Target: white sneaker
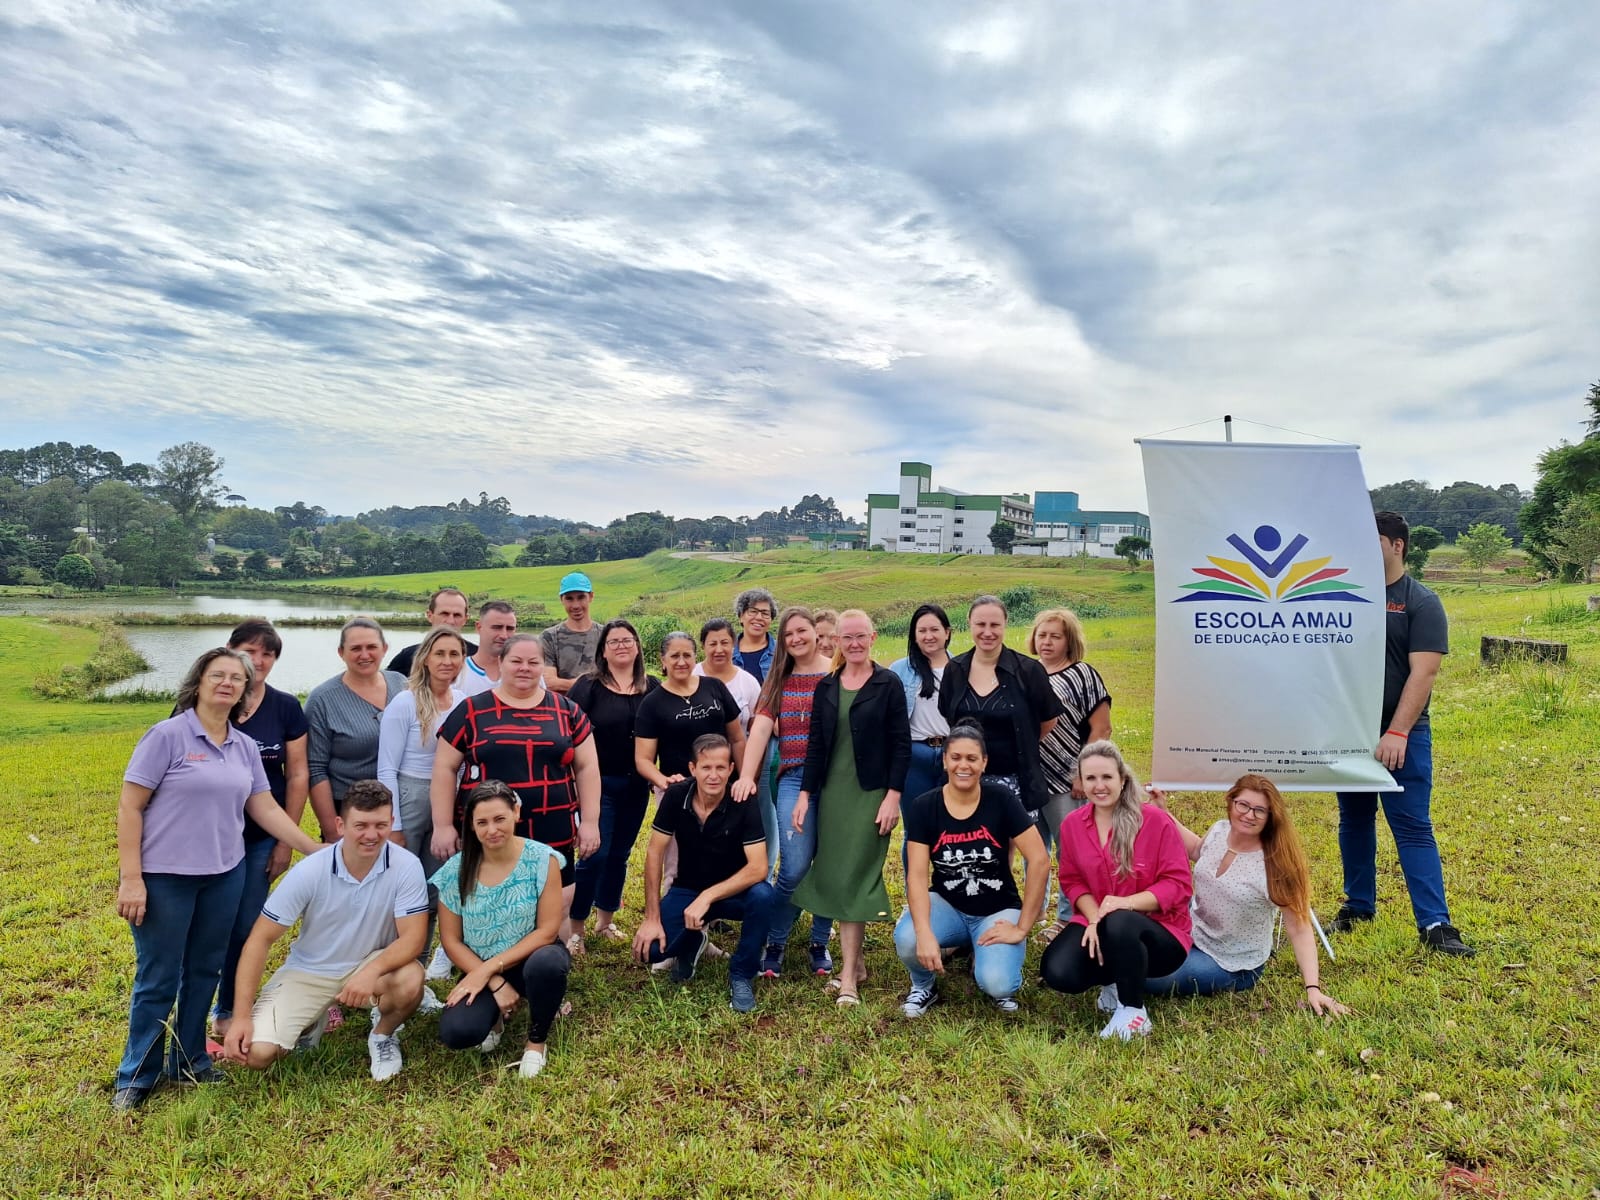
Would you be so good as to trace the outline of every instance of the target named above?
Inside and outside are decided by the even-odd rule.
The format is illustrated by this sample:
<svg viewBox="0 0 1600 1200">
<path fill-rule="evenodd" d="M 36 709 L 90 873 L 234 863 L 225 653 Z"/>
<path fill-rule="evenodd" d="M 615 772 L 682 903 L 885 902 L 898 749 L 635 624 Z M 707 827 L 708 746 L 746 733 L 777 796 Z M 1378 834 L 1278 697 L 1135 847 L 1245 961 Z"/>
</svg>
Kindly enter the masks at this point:
<svg viewBox="0 0 1600 1200">
<path fill-rule="evenodd" d="M 669 971 L 675 966 L 676 959 L 672 957 L 668 957 L 650 965 L 650 969 L 652 973 L 657 973 Z"/>
<path fill-rule="evenodd" d="M 1001 1014 L 1017 1014 L 1020 1010 L 1019 1002 L 1013 997 L 996 997 L 991 1000 L 994 1006 Z"/>
<path fill-rule="evenodd" d="M 909 1018 L 920 1018 L 939 1002 L 940 997 L 936 987 L 923 988 L 913 987 L 901 1007 L 902 1014 Z"/>
<path fill-rule="evenodd" d="M 429 981 L 436 981 L 449 978 L 454 968 L 444 949 L 441 945 L 436 950 L 426 969 L 425 978 Z"/>
<path fill-rule="evenodd" d="M 1128 1041 L 1137 1036 L 1149 1036 L 1153 1024 L 1145 1009 L 1140 1007 L 1119 1006 L 1111 1020 L 1100 1033 L 1101 1038 L 1119 1037 L 1122 1041 Z"/>
<path fill-rule="evenodd" d="M 371 1006 L 369 1015 L 371 1028 L 375 1030 L 381 1019 L 381 1014 L 380 1007 L 376 1004 Z M 402 1022 L 393 1032 L 392 1036 L 397 1038 L 404 1032 L 405 1026 Z"/>
<path fill-rule="evenodd" d="M 1101 1012 L 1108 1014 L 1114 1013 L 1121 1007 L 1116 984 L 1102 985 L 1096 1004 L 1097 1009 Z"/>
<path fill-rule="evenodd" d="M 495 1029 L 490 1032 L 477 1047 L 481 1053 L 490 1053 L 496 1049 L 502 1038 L 503 1030 Z"/>
<path fill-rule="evenodd" d="M 704 952 L 704 957 L 708 959 L 719 959 L 728 957 L 728 953 L 713 942 L 708 937 Z"/>
<path fill-rule="evenodd" d="M 547 1056 L 545 1052 L 537 1050 L 526 1050 L 522 1056 L 518 1068 L 519 1077 L 526 1079 L 531 1079 L 539 1075 L 546 1064 Z"/>
<path fill-rule="evenodd" d="M 371 1075 L 375 1081 L 385 1081 L 398 1074 L 404 1065 L 398 1037 L 394 1034 L 386 1035 L 373 1033 L 369 1036 L 368 1040 Z"/>
<path fill-rule="evenodd" d="M 446 1006 L 431 989 L 425 986 L 422 992 L 421 1000 L 418 1011 L 422 1013 L 434 1013 L 442 1011 Z"/>
</svg>

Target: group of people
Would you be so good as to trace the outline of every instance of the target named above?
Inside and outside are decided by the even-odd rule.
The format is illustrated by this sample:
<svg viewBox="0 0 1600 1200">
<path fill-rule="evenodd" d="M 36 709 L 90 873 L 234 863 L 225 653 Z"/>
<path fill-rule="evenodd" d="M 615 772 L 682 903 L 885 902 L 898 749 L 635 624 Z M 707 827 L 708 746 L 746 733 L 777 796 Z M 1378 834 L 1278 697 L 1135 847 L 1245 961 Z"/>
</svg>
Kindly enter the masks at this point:
<svg viewBox="0 0 1600 1200">
<path fill-rule="evenodd" d="M 1260 774 L 1241 777 L 1204 835 L 1186 829 L 1136 778 L 1110 736 L 1112 699 L 1071 611 L 1050 608 L 1034 617 L 1024 653 L 1006 646 L 1007 606 L 979 595 L 966 612 L 973 648 L 953 656 L 948 613 L 927 603 L 911 616 L 905 654 L 886 668 L 876 661 L 877 632 L 867 612 L 783 608 L 761 587 L 739 593 L 733 615 L 662 639 L 659 678 L 646 672 L 640 635 L 627 620 L 594 621 L 591 580 L 575 571 L 559 585 L 566 619 L 538 634 L 520 631 L 510 602 L 483 603 L 468 641 L 466 595 L 449 587 L 430 598 L 428 635 L 383 666 L 387 638 L 375 620 L 355 617 L 339 631 L 340 672 L 299 702 L 266 683 L 283 644 L 267 621 L 248 621 L 189 670 L 174 713 L 142 738 L 127 768 L 118 812 L 119 912 L 130 922 L 138 955 L 128 1034 L 113 1106 L 137 1108 L 163 1078 L 183 1085 L 221 1078 L 210 1052 L 257 1069 L 316 1041 L 350 1009 L 371 1006 L 370 1069 L 377 1080 L 402 1069 L 398 1029 L 420 1009 L 439 1009 L 438 1036 L 448 1048 L 494 1050 L 519 1006 L 529 1010 L 519 1073 L 536 1077 L 586 938 L 626 941 L 636 959 L 687 983 L 707 955 L 727 957 L 729 1004 L 740 1013 L 755 1009 L 757 981 L 789 970 L 791 935 L 807 913 L 805 965 L 845 1008 L 861 1003 L 866 926 L 886 922 L 910 981 L 901 1012 L 926 1015 L 951 960 L 969 956 L 975 985 L 1003 1013 L 1017 1009 L 1029 936 L 1041 939 L 1040 980 L 1061 993 L 1097 992 L 1107 1038 L 1149 1034 L 1148 995 L 1200 995 L 1252 987 L 1268 963 L 1281 916 L 1313 1012 L 1335 1017 L 1347 1009 L 1322 989 L 1307 860 L 1277 786 Z M 1376 752 L 1402 781 L 1425 774 L 1426 695 L 1444 648 L 1443 614 L 1431 592 L 1405 577 L 1390 580 L 1391 671 L 1401 669 Z M 1470 954 L 1447 919 L 1436 846 L 1429 865 L 1417 846 L 1428 794 L 1409 783 L 1398 801 L 1383 793 L 1426 947 Z M 1347 895 L 1336 930 L 1372 916 L 1375 797 L 1339 797 Z M 656 795 L 645 857 L 641 919 L 631 934 L 618 926 L 630 859 Z M 884 873 L 893 834 L 904 821 L 905 905 L 896 913 Z M 269 949 L 299 923 L 285 963 L 263 984 Z M 1378 518 L 1387 564 L 1410 536 Z M 299 828 L 308 801 L 323 835 L 319 844 Z M 740 926 L 731 955 L 711 935 L 726 924 Z M 442 1002 L 427 983 L 454 980 Z"/>
</svg>

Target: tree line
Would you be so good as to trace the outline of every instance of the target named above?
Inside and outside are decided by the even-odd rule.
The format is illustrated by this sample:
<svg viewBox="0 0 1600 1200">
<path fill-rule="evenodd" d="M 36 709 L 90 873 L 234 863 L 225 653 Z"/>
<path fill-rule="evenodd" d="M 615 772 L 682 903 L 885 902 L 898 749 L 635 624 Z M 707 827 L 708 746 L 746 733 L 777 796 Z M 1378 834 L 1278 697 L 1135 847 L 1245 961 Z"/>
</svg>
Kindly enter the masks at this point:
<svg viewBox="0 0 1600 1200">
<path fill-rule="evenodd" d="M 739 551 L 754 537 L 782 541 L 794 534 L 828 534 L 860 527 L 844 518 L 831 497 L 806 495 L 795 505 L 749 517 L 675 518 L 657 511 L 626 514 L 603 527 L 545 516 L 518 516 L 503 495 L 406 508 L 391 506 L 344 518 L 303 500 L 270 509 L 252 506 L 222 482 L 224 460 L 202 443 L 188 442 L 162 450 L 155 465 L 124 461 L 117 453 L 62 441 L 0 452 L 0 583 L 102 588 L 112 585 L 169 586 L 198 576 L 255 579 L 469 570 L 508 565 L 492 546 L 527 539 L 517 565 L 568 565 L 641 556 L 668 546 Z"/>
</svg>

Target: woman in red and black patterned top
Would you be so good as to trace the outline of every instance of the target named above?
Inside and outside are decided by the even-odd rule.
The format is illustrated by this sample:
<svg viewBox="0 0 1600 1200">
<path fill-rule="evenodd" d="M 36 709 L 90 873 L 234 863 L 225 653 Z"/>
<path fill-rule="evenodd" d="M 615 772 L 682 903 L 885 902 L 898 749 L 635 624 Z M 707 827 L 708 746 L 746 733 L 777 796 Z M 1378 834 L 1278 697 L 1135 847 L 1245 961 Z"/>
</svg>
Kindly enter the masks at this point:
<svg viewBox="0 0 1600 1200">
<path fill-rule="evenodd" d="M 433 853 L 446 860 L 459 849 L 456 779 L 462 767 L 477 767 L 479 781 L 497 780 L 514 789 L 520 802 L 516 834 L 548 845 L 563 857 L 562 880 L 565 906 L 570 909 L 577 860 L 594 852 L 599 846 L 600 773 L 589 717 L 567 699 L 544 685 L 542 648 L 538 636 L 525 633 L 511 636 L 499 651 L 500 679 L 496 687 L 461 701 L 441 723 L 430 792 L 434 814 Z"/>
</svg>

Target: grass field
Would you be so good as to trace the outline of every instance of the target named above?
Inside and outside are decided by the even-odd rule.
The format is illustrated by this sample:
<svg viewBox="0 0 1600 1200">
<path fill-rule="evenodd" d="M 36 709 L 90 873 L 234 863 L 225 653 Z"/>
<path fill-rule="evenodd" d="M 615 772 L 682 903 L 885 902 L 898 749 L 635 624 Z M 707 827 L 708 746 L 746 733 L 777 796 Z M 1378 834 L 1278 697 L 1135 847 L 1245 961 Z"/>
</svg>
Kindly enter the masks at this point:
<svg viewBox="0 0 1600 1200">
<path fill-rule="evenodd" d="M 684 990 L 629 966 L 620 946 L 595 946 L 573 973 L 574 1016 L 557 1023 L 548 1070 L 530 1086 L 502 1068 L 514 1057 L 446 1053 L 423 1018 L 405 1036 L 406 1072 L 385 1088 L 366 1077 L 364 1016 L 271 1073 L 192 1093 L 162 1092 L 136 1118 L 114 1118 L 107 1108 L 131 979 L 131 940 L 110 906 L 115 880 L 113 814 L 117 783 L 134 740 L 165 706 L 37 702 L 27 690 L 36 672 L 88 656 L 93 632 L 0 618 L 0 1085 L 12 1099 L 0 1121 L 0 1192 L 8 1196 L 864 1196 L 1593 1197 L 1600 1178 L 1593 999 L 1600 970 L 1593 920 L 1600 782 L 1595 756 L 1600 628 L 1580 603 L 1584 589 L 1509 590 L 1469 585 L 1444 589 L 1457 652 L 1446 660 L 1434 709 L 1438 771 L 1435 811 L 1456 922 L 1481 951 L 1475 961 L 1437 961 L 1420 953 L 1391 846 L 1380 850 L 1380 920 L 1339 941 L 1323 980 L 1356 1014 L 1329 1026 L 1300 1011 L 1301 984 L 1285 947 L 1252 994 L 1152 1005 L 1156 1035 L 1139 1044 L 1101 1043 L 1091 997 L 1065 998 L 1029 985 L 1019 1018 L 1000 1019 L 957 977 L 946 984 L 947 1003 L 914 1025 L 897 1015 L 905 980 L 884 925 L 868 931 L 870 980 L 860 1009 L 841 1013 L 795 971 L 762 989 L 753 1020 L 728 1011 L 725 966 L 713 962 Z M 958 575 L 862 554 L 752 564 L 672 560 L 594 566 L 602 613 L 630 606 L 688 616 L 726 607 L 731 590 L 759 580 L 781 598 L 883 609 L 1027 582 L 1122 614 L 1088 620 L 1090 655 L 1115 693 L 1114 730 L 1136 765 L 1149 761 L 1153 628 L 1147 573 L 1139 591 L 1121 571 L 957 563 Z M 1290 797 L 1313 859 L 1319 910 L 1336 907 L 1339 874 L 1331 796 Z M 1570 643 L 1569 666 L 1487 672 L 1475 660 L 1479 634 L 1520 632 Z M 482 587 L 550 600 L 558 569 L 488 571 Z M 1197 829 L 1219 814 L 1217 796 L 1177 796 L 1173 808 Z M 621 922 L 638 920 L 636 871 Z M 427 590 L 423 578 L 366 583 Z"/>
</svg>

